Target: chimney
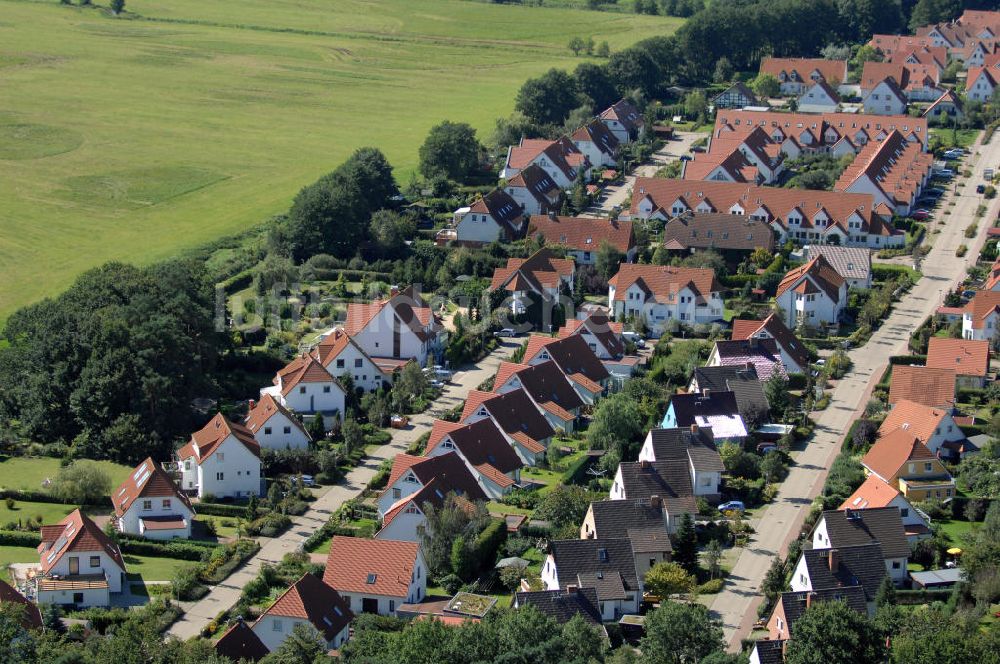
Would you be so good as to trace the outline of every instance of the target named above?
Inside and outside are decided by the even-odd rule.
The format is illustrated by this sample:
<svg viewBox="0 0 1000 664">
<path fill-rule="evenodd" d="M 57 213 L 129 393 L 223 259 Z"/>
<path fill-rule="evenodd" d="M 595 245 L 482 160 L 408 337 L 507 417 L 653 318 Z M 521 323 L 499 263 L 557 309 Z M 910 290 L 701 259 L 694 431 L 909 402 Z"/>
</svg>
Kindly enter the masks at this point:
<svg viewBox="0 0 1000 664">
<path fill-rule="evenodd" d="M 641 460 L 640 463 L 640 468 L 646 470 L 650 468 L 650 462 L 647 460 Z"/>
<path fill-rule="evenodd" d="M 708 388 L 704 388 L 701 393 L 703 397 L 708 398 L 711 396 L 711 390 Z M 697 425 L 693 425 L 691 426 L 695 426 Z"/>
<path fill-rule="evenodd" d="M 693 422 L 690 426 L 690 433 L 693 434 L 697 434 L 699 433 L 699 429 L 698 424 L 694 423 Z"/>
<path fill-rule="evenodd" d="M 814 592 L 807 592 L 805 597 L 806 603 L 806 609 L 810 608 L 812 604 L 813 598 L 815 594 Z"/>
<path fill-rule="evenodd" d="M 834 573 L 838 571 L 839 565 L 839 551 L 836 549 L 830 549 L 828 554 L 829 570 Z"/>
<path fill-rule="evenodd" d="M 576 594 L 578 589 L 577 585 L 573 584 L 569 584 L 568 586 L 567 584 L 566 590 L 568 594 Z"/>
<path fill-rule="evenodd" d="M 662 509 L 662 498 L 658 495 L 652 495 L 650 498 L 650 505 L 655 509 Z"/>
<path fill-rule="evenodd" d="M 551 220 L 556 220 L 557 216 L 555 211 L 553 210 L 549 210 L 548 215 Z"/>
<path fill-rule="evenodd" d="M 248 399 L 248 408 L 251 412 L 256 406 L 256 400 L 252 399 Z"/>
</svg>

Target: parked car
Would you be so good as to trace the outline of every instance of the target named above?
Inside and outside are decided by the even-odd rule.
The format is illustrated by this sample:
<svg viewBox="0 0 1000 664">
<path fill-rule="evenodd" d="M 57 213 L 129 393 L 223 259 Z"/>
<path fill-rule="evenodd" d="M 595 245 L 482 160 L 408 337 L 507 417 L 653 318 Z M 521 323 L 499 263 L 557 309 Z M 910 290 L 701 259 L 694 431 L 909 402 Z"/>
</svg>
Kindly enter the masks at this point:
<svg viewBox="0 0 1000 664">
<path fill-rule="evenodd" d="M 507 337 L 518 337 L 518 332 L 511 328 L 504 328 L 494 333 L 494 336 L 498 338 Z"/>
<path fill-rule="evenodd" d="M 718 508 L 720 512 L 724 513 L 730 511 L 742 512 L 746 510 L 743 502 L 738 500 L 733 500 L 720 504 Z"/>
<path fill-rule="evenodd" d="M 986 189 L 986 185 L 982 184 L 978 184 L 976 188 L 976 193 L 979 194 L 984 194 Z"/>
<path fill-rule="evenodd" d="M 757 449 L 758 454 L 765 455 L 770 452 L 777 450 L 777 446 L 770 442 L 765 442 L 758 444 Z"/>
<path fill-rule="evenodd" d="M 683 155 L 679 157 L 680 161 L 692 161 L 692 157 L 688 155 Z"/>
<path fill-rule="evenodd" d="M 439 388 L 444 388 L 446 384 L 443 381 L 439 380 L 431 380 L 430 383 L 431 387 L 441 389 Z"/>
<path fill-rule="evenodd" d="M 914 219 L 920 221 L 924 221 L 930 217 L 930 212 L 923 208 L 912 211 L 909 216 Z"/>
<path fill-rule="evenodd" d="M 622 333 L 623 339 L 627 342 L 635 344 L 638 348 L 645 348 L 645 341 L 642 336 L 638 333 L 633 331 L 626 331 Z"/>
<path fill-rule="evenodd" d="M 955 171 L 951 169 L 940 169 L 935 175 L 942 178 L 949 179 L 955 175 Z"/>
<path fill-rule="evenodd" d="M 316 486 L 315 478 L 311 475 L 302 475 L 301 478 L 302 485 L 306 487 L 312 487 Z"/>
<path fill-rule="evenodd" d="M 401 429 L 407 426 L 408 422 L 408 418 L 404 415 L 397 415 L 399 414 L 390 416 L 390 427 L 396 429 Z"/>
<path fill-rule="evenodd" d="M 953 148 L 948 150 L 943 153 L 943 157 L 948 160 L 954 160 L 962 158 L 965 154 L 964 150 L 957 148 Z"/>
</svg>

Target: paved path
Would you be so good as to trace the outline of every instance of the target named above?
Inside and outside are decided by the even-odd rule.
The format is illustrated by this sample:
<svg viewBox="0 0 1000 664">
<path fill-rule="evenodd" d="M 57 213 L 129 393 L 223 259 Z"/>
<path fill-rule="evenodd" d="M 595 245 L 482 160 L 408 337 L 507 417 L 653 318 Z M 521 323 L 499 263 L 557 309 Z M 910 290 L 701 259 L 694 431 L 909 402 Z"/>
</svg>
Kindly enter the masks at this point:
<svg viewBox="0 0 1000 664">
<path fill-rule="evenodd" d="M 967 267 L 973 264 L 1000 205 L 998 199 L 980 223 L 979 236 L 974 241 L 964 237 L 964 230 L 983 201 L 975 192 L 975 186 L 981 179 L 983 166 L 1000 164 L 1000 139 L 982 148 L 974 149 L 966 164 L 974 173 L 959 196 L 948 193 L 935 216 L 946 221 L 930 226 L 943 229 L 934 237 L 932 249 L 922 264 L 923 278 L 894 308 L 890 316 L 864 347 L 850 351 L 853 368 L 832 390 L 830 406 L 816 415 L 816 435 L 798 455 L 774 503 L 769 506 L 755 525 L 756 533 L 735 563 L 724 589 L 712 603 L 711 609 L 722 622 L 730 650 L 738 652 L 741 639 L 750 633 L 761 598 L 759 588 L 774 556 L 786 554 L 788 545 L 800 532 L 811 502 L 820 492 L 830 465 L 838 452 L 844 434 L 866 404 L 872 388 L 887 367 L 888 356 L 905 353 L 910 333 L 940 305 L 946 292 L 965 276 Z M 954 251 L 963 243 L 970 245 L 965 258 L 957 258 Z M 957 200 L 954 208 L 947 207 L 948 200 Z M 942 216 L 941 211 L 951 209 L 952 215 Z M 981 156 L 974 155 L 977 149 L 981 150 Z"/>
<path fill-rule="evenodd" d="M 476 366 L 456 372 L 450 384 L 445 387 L 440 397 L 423 413 L 411 416 L 407 429 L 394 430 L 391 442 L 369 453 L 359 466 L 351 470 L 341 482 L 331 487 L 311 504 L 309 510 L 301 516 L 293 517 L 291 528 L 277 538 L 264 538 L 259 552 L 220 584 L 212 587 L 208 595 L 194 603 L 183 603 L 185 615 L 171 626 L 168 634 L 185 640 L 200 634 L 202 628 L 223 611 L 235 605 L 245 585 L 254 578 L 264 563 L 277 564 L 288 553 L 297 551 L 308 537 L 327 522 L 330 517 L 341 505 L 363 492 L 383 461 L 405 451 L 407 447 L 431 428 L 435 416 L 453 408 L 464 401 L 469 392 L 495 373 L 501 361 L 507 358 L 516 348 L 515 343 L 505 342 Z"/>
</svg>

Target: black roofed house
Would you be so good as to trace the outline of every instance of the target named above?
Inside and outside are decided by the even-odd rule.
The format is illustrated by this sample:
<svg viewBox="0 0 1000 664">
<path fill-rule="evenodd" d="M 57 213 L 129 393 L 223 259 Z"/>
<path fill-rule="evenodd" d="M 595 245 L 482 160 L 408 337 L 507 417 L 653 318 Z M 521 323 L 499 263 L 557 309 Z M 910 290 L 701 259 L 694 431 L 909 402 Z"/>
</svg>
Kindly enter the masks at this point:
<svg viewBox="0 0 1000 664">
<path fill-rule="evenodd" d="M 536 164 L 530 164 L 508 180 L 503 190 L 520 205 L 526 216 L 544 214 L 558 211 L 560 207 L 561 190 L 552 177 L 542 168 Z"/>
<path fill-rule="evenodd" d="M 814 591 L 786 592 L 781 594 L 772 612 L 767 624 L 770 639 L 775 640 L 788 639 L 792 637 L 794 625 L 802 615 L 813 603 L 823 601 L 841 601 L 860 614 L 867 616 L 867 604 L 864 590 L 858 586 L 846 586 Z"/>
<path fill-rule="evenodd" d="M 869 616 L 874 615 L 877 590 L 886 574 L 885 559 L 881 546 L 875 541 L 867 544 L 837 548 L 815 549 L 807 549 L 803 551 L 794 569 L 790 583 L 791 589 L 796 592 L 815 591 L 853 586 L 858 586 L 863 589 Z"/>
<path fill-rule="evenodd" d="M 652 429 L 648 434 L 639 453 L 639 461 L 672 462 L 677 465 L 686 467 L 690 473 L 690 481 L 694 495 L 703 497 L 710 501 L 718 498 L 722 472 L 724 467 L 715 443 L 712 430 L 695 425 L 684 428 L 666 428 Z"/>
<path fill-rule="evenodd" d="M 666 461 L 649 461 L 623 462 L 619 464 L 610 493 L 610 500 L 645 501 L 661 505 L 668 532 L 674 532 L 684 513 L 695 514 L 697 510 L 688 464 L 673 459 Z"/>
<path fill-rule="evenodd" d="M 609 539 L 626 538 L 631 542 L 635 563 L 636 572 L 641 578 L 655 563 L 671 561 L 672 555 L 672 547 L 667 529 L 661 500 L 656 498 L 648 501 L 612 500 L 591 502 L 580 530 L 580 539 Z"/>
<path fill-rule="evenodd" d="M 733 392 L 740 412 L 745 414 L 750 410 L 754 410 L 764 413 L 768 412 L 769 406 L 763 385 L 759 378 L 753 365 L 748 363 L 744 365 L 723 365 L 712 367 L 699 367 L 695 369 L 688 391 L 694 393 L 706 390 L 713 392 Z"/>
<path fill-rule="evenodd" d="M 715 96 L 712 100 L 712 104 L 717 108 L 734 108 L 739 109 L 749 106 L 759 106 L 760 103 L 753 91 L 743 82 L 737 81 L 721 93 Z"/>
<path fill-rule="evenodd" d="M 692 426 L 711 429 L 714 440 L 722 442 L 727 441 L 739 442 L 746 438 L 748 433 L 739 409 L 735 393 L 729 391 L 719 392 L 706 389 L 696 393 L 673 394 L 661 424 L 661 428 L 688 428 Z"/>
<path fill-rule="evenodd" d="M 542 567 L 541 578 L 547 590 L 567 590 L 571 587 L 596 589 L 598 607 L 603 620 L 612 620 L 625 614 L 637 612 L 642 595 L 642 579 L 636 573 L 631 543 L 627 538 L 602 539 L 556 540 L 550 543 L 550 550 Z"/>
<path fill-rule="evenodd" d="M 785 641 L 765 640 L 758 640 L 751 651 L 749 659 L 749 664 L 783 664 L 784 658 Z"/>
<path fill-rule="evenodd" d="M 492 242 L 518 239 L 523 236 L 526 219 L 522 208 L 505 190 L 495 189 L 483 197 L 477 200 L 470 206 L 460 208 L 455 211 L 453 221 L 453 237 L 446 238 L 464 245 L 478 246 Z"/>
<path fill-rule="evenodd" d="M 756 220 L 744 215 L 737 215 L 726 212 L 699 212 L 689 210 L 669 220 L 662 231 L 663 248 L 683 256 L 702 250 L 714 250 L 722 254 L 729 266 L 734 267 L 755 249 L 762 248 L 773 253 L 775 246 L 775 232 L 765 221 Z"/>
<path fill-rule="evenodd" d="M 877 543 L 881 546 L 886 571 L 897 585 L 902 583 L 906 578 L 910 546 L 904 528 L 900 511 L 897 506 L 859 510 L 855 509 L 847 509 L 839 511 L 824 511 L 813 530 L 812 543 L 814 549 L 835 549 L 872 543 Z"/>
<path fill-rule="evenodd" d="M 255 633 L 240 617 L 223 635 L 214 645 L 215 652 L 218 656 L 227 658 L 235 662 L 243 661 L 256 662 L 268 655 L 269 650 Z"/>
<path fill-rule="evenodd" d="M 642 136 L 646 130 L 644 117 L 640 114 L 638 110 L 631 102 L 621 99 L 602 112 L 598 117 L 607 127 L 618 140 L 622 144 L 630 142 Z"/>
<path fill-rule="evenodd" d="M 599 629 L 606 634 L 604 630 L 596 588 L 582 588 L 570 585 L 564 590 L 559 589 L 536 591 L 520 591 L 515 593 L 513 606 L 518 609 L 528 606 L 533 606 L 541 613 L 554 619 L 560 624 L 564 624 L 577 615 L 581 616 L 585 622 Z"/>
</svg>

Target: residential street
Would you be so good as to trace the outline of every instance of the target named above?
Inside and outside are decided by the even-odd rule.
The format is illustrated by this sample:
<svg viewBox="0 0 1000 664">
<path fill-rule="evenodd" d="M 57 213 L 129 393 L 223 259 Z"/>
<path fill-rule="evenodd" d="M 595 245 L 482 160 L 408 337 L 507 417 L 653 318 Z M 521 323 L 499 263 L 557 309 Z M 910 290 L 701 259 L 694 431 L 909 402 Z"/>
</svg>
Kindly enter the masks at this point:
<svg viewBox="0 0 1000 664">
<path fill-rule="evenodd" d="M 774 556 L 785 553 L 788 545 L 798 534 L 813 498 L 820 492 L 828 469 L 839 450 L 843 435 L 865 406 L 872 388 L 885 369 L 889 356 L 905 353 L 910 333 L 941 304 L 945 293 L 964 277 L 968 266 L 974 264 L 987 233 L 1000 208 L 1000 200 L 994 200 L 987 214 L 979 223 L 979 236 L 975 239 L 964 238 L 964 229 L 975 217 L 975 211 L 984 199 L 975 193 L 975 185 L 981 182 L 983 167 L 1000 164 L 1000 141 L 994 140 L 977 158 L 975 145 L 964 166 L 974 171 L 954 207 L 948 208 L 948 201 L 956 198 L 949 192 L 939 207 L 935 219 L 945 219 L 945 226 L 935 222 L 929 229 L 942 228 L 941 233 L 933 237 L 933 248 L 922 263 L 923 278 L 897 303 L 888 319 L 865 346 L 850 352 L 854 369 L 833 388 L 830 407 L 814 415 L 817 423 L 816 435 L 799 454 L 776 500 L 754 525 L 757 532 L 735 563 L 724 589 L 710 607 L 722 622 L 729 651 L 739 652 L 740 640 L 748 635 L 757 618 L 756 611 L 763 599 L 758 590 Z M 963 243 L 970 245 L 964 258 L 955 257 L 956 248 Z M 941 216 L 941 211 L 952 209 L 951 216 Z"/>
<path fill-rule="evenodd" d="M 393 430 L 392 442 L 369 453 L 361 465 L 351 470 L 341 482 L 330 488 L 312 503 L 309 510 L 301 516 L 292 517 L 292 527 L 278 538 L 264 538 L 262 547 L 257 554 L 220 584 L 212 587 L 208 595 L 195 603 L 181 603 L 185 610 L 185 615 L 170 627 L 168 634 L 184 640 L 200 634 L 201 630 L 222 611 L 229 609 L 237 602 L 244 586 L 255 577 L 263 563 L 277 564 L 288 553 L 296 551 L 313 532 L 322 527 L 334 512 L 347 501 L 361 494 L 383 461 L 405 451 L 408 446 L 431 428 L 435 415 L 451 409 L 464 401 L 468 392 L 493 375 L 501 362 L 512 353 L 517 345 L 509 342 L 501 345 L 475 367 L 457 371 L 438 399 L 423 413 L 411 416 L 407 429 Z"/>
</svg>

